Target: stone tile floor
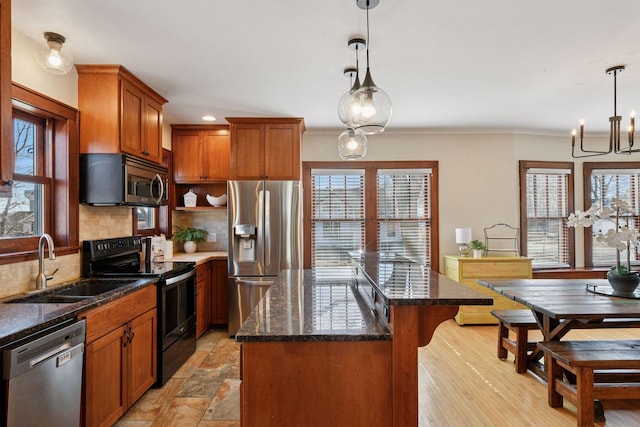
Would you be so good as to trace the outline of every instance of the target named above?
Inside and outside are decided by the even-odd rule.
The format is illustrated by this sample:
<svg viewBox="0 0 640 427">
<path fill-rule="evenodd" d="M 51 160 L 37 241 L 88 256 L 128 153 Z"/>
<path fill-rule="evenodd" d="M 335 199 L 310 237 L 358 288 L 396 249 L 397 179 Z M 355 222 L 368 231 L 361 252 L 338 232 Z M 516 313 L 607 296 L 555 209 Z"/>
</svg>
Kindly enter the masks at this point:
<svg viewBox="0 0 640 427">
<path fill-rule="evenodd" d="M 239 373 L 239 344 L 229 338 L 226 330 L 210 330 L 198 339 L 196 351 L 174 376 L 162 388 L 149 390 L 114 426 L 119 427 L 176 426 L 185 427 L 239 427 L 239 390 L 240 386 Z"/>
</svg>

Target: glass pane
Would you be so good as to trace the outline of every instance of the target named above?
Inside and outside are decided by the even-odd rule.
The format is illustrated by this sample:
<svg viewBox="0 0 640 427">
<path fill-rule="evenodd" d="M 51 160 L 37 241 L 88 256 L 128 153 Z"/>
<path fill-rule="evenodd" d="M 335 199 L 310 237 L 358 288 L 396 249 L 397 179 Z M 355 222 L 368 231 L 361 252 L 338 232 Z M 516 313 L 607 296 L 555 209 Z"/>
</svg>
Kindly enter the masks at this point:
<svg viewBox="0 0 640 427">
<path fill-rule="evenodd" d="M 429 259 L 428 247 L 428 225 L 426 221 L 387 221 L 378 223 L 379 252 L 390 252 L 404 256 L 417 262 L 423 263 Z"/>
<path fill-rule="evenodd" d="M 0 238 L 11 238 L 37 236 L 44 233 L 43 228 L 43 200 L 44 186 L 41 184 L 14 181 L 11 196 L 0 198 Z"/>
<path fill-rule="evenodd" d="M 26 175 L 34 175 L 36 170 L 35 166 L 36 162 L 35 149 L 35 141 L 37 137 L 37 128 L 35 124 L 23 120 L 17 119 L 13 120 L 14 130 L 15 164 L 14 172 Z"/>
<path fill-rule="evenodd" d="M 640 181 L 640 173 L 629 170 L 592 172 L 591 182 L 592 188 L 591 197 L 592 205 L 599 207 L 610 206 L 612 198 L 617 198 L 627 203 L 630 207 L 633 213 L 629 227 L 635 228 L 640 214 L 638 182 Z M 609 246 L 604 242 L 598 242 L 594 236 L 593 241 L 592 261 L 594 266 L 602 266 L 609 267 L 616 264 L 616 249 Z M 592 233 L 605 233 L 611 229 L 615 229 L 615 218 L 611 220 L 599 220 L 592 227 Z M 633 247 L 630 256 L 631 263 L 637 265 L 640 260 L 640 254 L 637 247 Z M 627 218 L 620 218 L 620 227 L 627 225 Z M 627 259 L 627 251 L 620 251 L 621 259 Z"/>
<path fill-rule="evenodd" d="M 137 207 L 137 226 L 138 230 L 147 230 L 155 228 L 155 214 L 156 208 L 150 207 Z"/>
<path fill-rule="evenodd" d="M 329 222 L 321 221 L 313 222 L 312 233 L 312 255 L 314 267 L 325 267 L 348 266 L 352 264 L 348 252 L 352 251 L 359 252 L 363 250 L 364 230 L 364 223 L 360 221 L 344 222 L 333 221 Z"/>
</svg>

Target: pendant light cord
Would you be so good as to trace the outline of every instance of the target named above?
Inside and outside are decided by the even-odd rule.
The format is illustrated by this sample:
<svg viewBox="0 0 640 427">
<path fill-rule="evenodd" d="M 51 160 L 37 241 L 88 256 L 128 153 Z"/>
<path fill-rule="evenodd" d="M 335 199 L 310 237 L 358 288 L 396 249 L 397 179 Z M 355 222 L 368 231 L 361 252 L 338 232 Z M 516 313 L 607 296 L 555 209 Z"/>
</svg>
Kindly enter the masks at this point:
<svg viewBox="0 0 640 427">
<path fill-rule="evenodd" d="M 369 50 L 370 42 L 369 21 L 369 0 L 367 0 L 366 16 L 367 26 L 366 54 L 367 58 L 367 69 L 369 69 Z"/>
</svg>

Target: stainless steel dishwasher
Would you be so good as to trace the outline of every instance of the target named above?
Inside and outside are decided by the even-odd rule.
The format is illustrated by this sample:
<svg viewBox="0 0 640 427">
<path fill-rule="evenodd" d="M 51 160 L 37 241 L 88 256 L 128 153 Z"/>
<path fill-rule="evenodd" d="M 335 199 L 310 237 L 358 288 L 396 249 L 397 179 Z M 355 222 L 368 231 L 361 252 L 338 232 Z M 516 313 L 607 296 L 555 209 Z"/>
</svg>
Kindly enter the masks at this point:
<svg viewBox="0 0 640 427">
<path fill-rule="evenodd" d="M 59 324 L 17 341 L 2 349 L 3 367 L 3 375 L 6 387 L 6 423 L 7 427 L 44 425 L 67 427 L 80 425 L 80 415 L 83 359 L 85 336 L 85 321 L 72 320 Z"/>
</svg>

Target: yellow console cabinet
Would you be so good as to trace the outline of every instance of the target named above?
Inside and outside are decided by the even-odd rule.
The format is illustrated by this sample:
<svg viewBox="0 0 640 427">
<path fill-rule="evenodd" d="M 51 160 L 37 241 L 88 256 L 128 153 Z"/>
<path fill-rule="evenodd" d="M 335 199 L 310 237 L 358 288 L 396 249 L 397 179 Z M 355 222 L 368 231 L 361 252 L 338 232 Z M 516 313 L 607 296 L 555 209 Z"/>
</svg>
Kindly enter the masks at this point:
<svg viewBox="0 0 640 427">
<path fill-rule="evenodd" d="M 445 255 L 445 272 L 446 276 L 479 292 L 494 298 L 494 304 L 490 306 L 461 306 L 455 318 L 458 324 L 462 325 L 469 324 L 498 324 L 497 319 L 490 314 L 491 309 L 518 309 L 526 307 L 487 288 L 477 284 L 477 280 L 495 278 L 501 279 L 514 278 L 532 278 L 532 272 L 531 259 L 526 257 L 494 256 L 478 258 Z"/>
</svg>

